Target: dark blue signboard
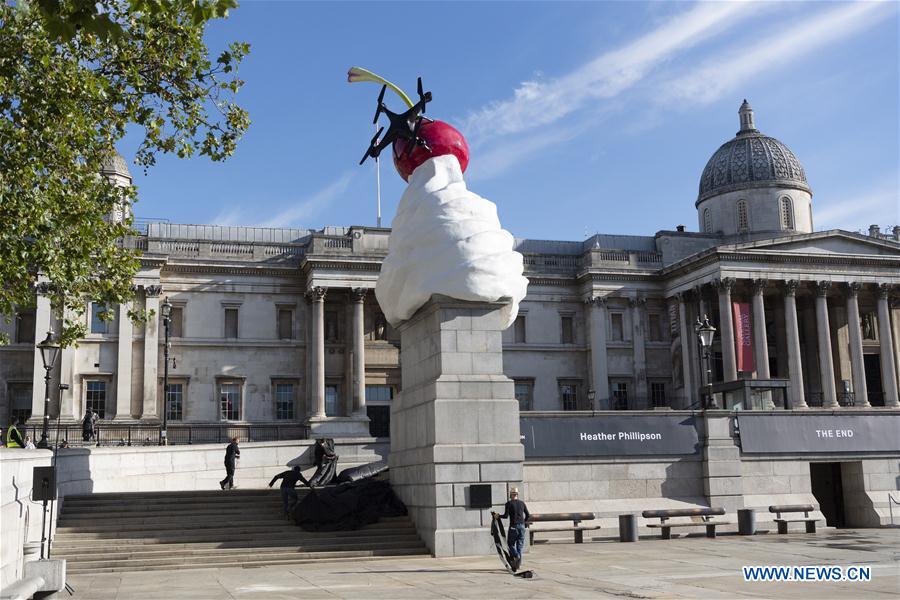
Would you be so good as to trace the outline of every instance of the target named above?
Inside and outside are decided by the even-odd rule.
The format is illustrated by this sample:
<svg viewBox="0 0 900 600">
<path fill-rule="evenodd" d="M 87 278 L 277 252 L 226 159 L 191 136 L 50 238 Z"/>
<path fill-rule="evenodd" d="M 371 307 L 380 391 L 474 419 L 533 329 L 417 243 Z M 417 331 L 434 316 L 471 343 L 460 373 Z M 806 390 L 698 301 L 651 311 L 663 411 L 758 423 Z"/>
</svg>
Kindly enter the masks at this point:
<svg viewBox="0 0 900 600">
<path fill-rule="evenodd" d="M 754 415 L 743 413 L 737 417 L 742 451 L 747 453 L 823 453 L 860 452 L 900 452 L 900 415 L 894 414 L 872 415 L 856 415 L 850 414 L 818 415 L 814 414 Z"/>
<path fill-rule="evenodd" d="M 610 415 L 606 414 L 601 416 L 553 415 L 520 417 L 520 424 L 526 458 L 655 455 L 690 455 L 699 453 L 700 446 L 694 417 L 682 415 Z"/>
</svg>

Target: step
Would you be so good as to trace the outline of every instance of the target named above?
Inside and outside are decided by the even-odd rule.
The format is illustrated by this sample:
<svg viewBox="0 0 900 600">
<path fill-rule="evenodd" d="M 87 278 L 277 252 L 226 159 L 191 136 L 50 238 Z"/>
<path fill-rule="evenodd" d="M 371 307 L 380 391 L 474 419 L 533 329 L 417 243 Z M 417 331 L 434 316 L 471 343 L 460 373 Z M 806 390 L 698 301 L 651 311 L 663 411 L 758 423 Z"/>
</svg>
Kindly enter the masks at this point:
<svg viewBox="0 0 900 600">
<path fill-rule="evenodd" d="M 421 557 L 426 558 L 432 556 L 424 546 L 420 549 L 398 549 L 385 552 L 375 551 L 334 553 L 304 557 L 299 556 L 286 560 L 274 560 L 261 563 L 250 564 L 242 562 L 223 562 L 216 565 L 185 563 L 175 566 L 168 565 L 158 566 L 146 566 L 138 568 L 128 565 L 116 567 L 94 565 L 89 567 L 80 568 L 76 565 L 67 566 L 67 574 L 89 574 L 136 571 L 164 571 L 194 569 L 210 569 L 270 566 L 317 563 L 321 561 L 337 562 L 382 561 L 400 557 Z"/>
<path fill-rule="evenodd" d="M 54 551 L 55 558 L 66 558 L 73 562 L 88 562 L 92 561 L 142 559 L 193 556 L 198 557 L 213 556 L 242 555 L 247 554 L 257 556 L 301 552 L 317 552 L 337 550 L 350 550 L 417 546 L 422 543 L 414 532 L 405 535 L 385 536 L 376 538 L 364 537 L 353 539 L 340 539 L 328 538 L 304 540 L 289 544 L 282 543 L 278 545 L 262 546 L 217 547 L 210 545 L 201 548 L 190 546 L 184 548 L 172 549 L 164 545 L 154 545 L 147 547 L 122 548 L 118 550 L 110 549 L 106 552 L 99 550 L 89 552 L 79 549 L 71 549 L 67 551 Z"/>
<path fill-rule="evenodd" d="M 242 498 L 232 497 L 215 500 L 209 499 L 171 499 L 159 502 L 127 501 L 118 500 L 114 502 L 72 504 L 64 502 L 62 508 L 63 513 L 72 512 L 125 511 L 162 511 L 176 507 L 184 508 L 225 507 L 239 507 L 280 504 L 280 494 L 276 495 L 253 498 Z M 298 494 L 298 499 L 303 499 L 307 494 Z"/>
<path fill-rule="evenodd" d="M 198 500 L 233 497 L 241 497 L 278 496 L 280 490 L 276 487 L 270 488 L 239 488 L 222 491 L 215 482 L 212 489 L 204 490 L 180 491 L 157 491 L 102 493 L 83 495 L 65 495 L 65 502 L 77 504 L 82 502 L 149 501 L 163 501 L 174 499 L 194 498 Z M 308 493 L 310 489 L 298 486 L 297 491 L 301 493 Z"/>
<path fill-rule="evenodd" d="M 276 549 L 321 548 L 330 545 L 336 545 L 340 548 L 355 543 L 405 542 L 415 545 L 420 543 L 416 531 L 396 532 L 392 534 L 378 537 L 338 538 L 278 539 L 270 540 L 264 543 L 234 542 L 206 542 L 171 544 L 150 544 L 116 545 L 105 547 L 80 547 L 54 548 L 53 556 L 78 560 L 94 557 L 125 555 L 134 556 L 142 555 L 169 554 L 177 555 L 186 554 L 201 554 L 205 552 L 256 551 L 263 553 Z"/>
</svg>

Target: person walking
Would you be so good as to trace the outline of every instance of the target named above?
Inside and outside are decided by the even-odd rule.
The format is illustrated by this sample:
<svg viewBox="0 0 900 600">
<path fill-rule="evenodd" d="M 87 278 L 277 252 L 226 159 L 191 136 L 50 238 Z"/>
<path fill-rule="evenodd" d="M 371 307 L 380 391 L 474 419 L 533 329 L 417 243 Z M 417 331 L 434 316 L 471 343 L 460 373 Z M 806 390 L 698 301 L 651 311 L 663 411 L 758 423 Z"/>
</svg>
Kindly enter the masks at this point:
<svg viewBox="0 0 900 600">
<path fill-rule="evenodd" d="M 82 423 L 82 434 L 83 442 L 90 442 L 93 436 L 94 426 L 94 420 L 92 417 L 92 413 L 88 408 L 85 413 Z"/>
<path fill-rule="evenodd" d="M 6 446 L 10 448 L 22 448 L 26 445 L 19 431 L 18 432 L 19 419 L 14 416 L 7 431 Z"/>
<path fill-rule="evenodd" d="M 227 485 L 229 490 L 235 487 L 233 479 L 236 465 L 236 460 L 240 458 L 240 450 L 238 445 L 239 439 L 238 437 L 233 437 L 226 449 L 224 462 L 226 471 L 226 476 L 220 483 L 221 490 L 225 490 Z"/>
<path fill-rule="evenodd" d="M 290 470 L 284 471 L 274 476 L 268 485 L 271 488 L 278 479 L 281 479 L 280 490 L 283 507 L 283 516 L 288 517 L 291 506 L 297 502 L 298 496 L 295 488 L 298 482 L 301 482 L 308 487 L 309 483 L 303 475 L 299 466 L 295 466 Z"/>
<path fill-rule="evenodd" d="M 530 516 L 529 512 L 526 505 L 522 500 L 518 499 L 518 489 L 514 487 L 509 490 L 509 501 L 505 502 L 504 513 L 500 515 L 500 519 L 509 518 L 509 522 L 507 539 L 511 562 L 511 567 L 514 572 L 518 570 L 521 564 L 522 556 L 522 552 L 524 545 L 526 524 Z"/>
</svg>

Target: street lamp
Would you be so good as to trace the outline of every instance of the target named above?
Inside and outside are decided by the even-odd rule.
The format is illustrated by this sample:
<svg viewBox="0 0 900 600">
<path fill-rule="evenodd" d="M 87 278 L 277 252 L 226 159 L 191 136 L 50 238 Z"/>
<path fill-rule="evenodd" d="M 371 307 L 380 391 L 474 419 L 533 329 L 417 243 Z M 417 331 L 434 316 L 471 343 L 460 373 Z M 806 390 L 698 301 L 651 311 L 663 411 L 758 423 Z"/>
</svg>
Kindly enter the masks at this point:
<svg viewBox="0 0 900 600">
<path fill-rule="evenodd" d="M 60 344 L 53 339 L 53 331 L 49 330 L 45 339 L 37 345 L 40 351 L 45 371 L 45 392 L 44 409 L 41 439 L 37 445 L 40 448 L 49 448 L 49 425 L 50 389 L 51 371 L 54 366 L 60 351 Z"/>
<path fill-rule="evenodd" d="M 708 316 L 704 315 L 703 321 L 698 317 L 695 325 L 695 329 L 701 349 L 701 371 L 705 371 L 705 382 L 701 381 L 701 384 L 707 388 L 707 393 L 706 400 L 702 402 L 702 408 L 706 409 L 711 397 L 709 391 L 711 384 L 710 352 L 713 342 L 716 330 L 709 322 Z M 704 367 L 703 362 L 705 362 L 705 370 Z M 701 379 L 703 379 L 702 372 Z"/>
<path fill-rule="evenodd" d="M 163 424 L 160 437 L 160 445 L 167 445 L 167 427 L 168 405 L 168 377 L 169 349 L 170 345 L 169 341 L 171 317 L 172 305 L 169 300 L 167 295 L 161 307 L 164 329 L 164 366 L 163 389 L 164 402 L 163 403 Z"/>
<path fill-rule="evenodd" d="M 587 393 L 587 397 L 591 410 L 596 410 L 595 405 L 594 407 L 594 402 L 596 394 L 594 389 L 589 389 Z"/>
</svg>

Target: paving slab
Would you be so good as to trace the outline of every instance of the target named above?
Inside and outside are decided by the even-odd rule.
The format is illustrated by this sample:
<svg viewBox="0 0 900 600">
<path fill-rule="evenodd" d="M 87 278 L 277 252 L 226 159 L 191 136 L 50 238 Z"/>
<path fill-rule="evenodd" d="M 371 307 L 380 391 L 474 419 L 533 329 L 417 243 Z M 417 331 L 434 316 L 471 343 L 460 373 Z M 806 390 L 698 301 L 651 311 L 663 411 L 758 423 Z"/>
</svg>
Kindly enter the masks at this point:
<svg viewBox="0 0 900 600">
<path fill-rule="evenodd" d="M 620 543 L 610 538 L 577 545 L 570 542 L 537 543 L 526 555 L 524 568 L 536 571 L 533 580 L 514 578 L 502 569 L 497 557 L 423 558 L 391 558 L 376 560 L 318 562 L 310 564 L 247 568 L 228 568 L 70 575 L 68 583 L 76 589 L 73 597 L 63 592 L 50 597 L 61 600 L 148 600 L 186 598 L 193 600 L 278 599 L 358 599 L 407 598 L 418 600 L 457 598 L 499 599 L 576 598 L 664 599 L 675 598 L 710 599 L 730 598 L 829 599 L 900 598 L 900 529 L 829 530 L 810 535 L 802 533 L 783 535 L 767 534 L 750 537 L 726 535 L 711 540 L 701 535 L 665 540 L 644 537 L 639 543 Z M 741 566 L 796 566 L 869 566 L 873 577 L 867 582 L 745 582 Z"/>
</svg>

